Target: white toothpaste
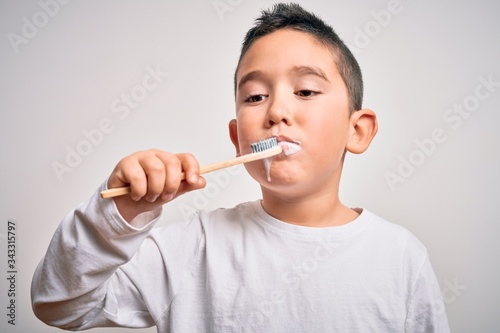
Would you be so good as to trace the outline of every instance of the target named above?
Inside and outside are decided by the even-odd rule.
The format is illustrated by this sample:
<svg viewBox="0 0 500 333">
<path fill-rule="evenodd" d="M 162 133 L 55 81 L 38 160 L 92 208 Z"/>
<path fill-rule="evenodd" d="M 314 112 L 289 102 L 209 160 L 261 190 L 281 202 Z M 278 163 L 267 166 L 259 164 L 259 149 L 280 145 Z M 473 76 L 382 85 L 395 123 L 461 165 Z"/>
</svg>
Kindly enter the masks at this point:
<svg viewBox="0 0 500 333">
<path fill-rule="evenodd" d="M 300 143 L 296 142 L 292 142 L 282 141 L 278 143 L 282 148 L 284 155 L 287 156 L 292 155 L 300 151 L 301 149 Z M 262 160 L 265 169 L 267 181 L 271 183 L 271 178 L 270 171 L 271 167 L 272 157 L 270 158 L 266 158 Z"/>
<path fill-rule="evenodd" d="M 300 151 L 301 149 L 300 143 L 284 141 L 282 141 L 278 143 L 282 148 L 283 149 L 283 153 L 287 156 L 292 155 Z"/>
<path fill-rule="evenodd" d="M 268 182 L 271 182 L 271 177 L 270 172 L 272 159 L 270 158 L 265 158 L 262 160 L 263 162 L 266 174 L 266 178 Z"/>
</svg>

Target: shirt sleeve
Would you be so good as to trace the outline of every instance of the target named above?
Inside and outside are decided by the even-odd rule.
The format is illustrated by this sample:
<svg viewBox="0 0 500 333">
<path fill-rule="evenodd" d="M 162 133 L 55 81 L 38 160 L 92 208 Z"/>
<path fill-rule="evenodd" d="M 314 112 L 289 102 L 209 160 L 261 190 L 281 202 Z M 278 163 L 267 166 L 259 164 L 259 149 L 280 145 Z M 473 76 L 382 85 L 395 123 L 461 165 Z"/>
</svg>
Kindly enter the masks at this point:
<svg viewBox="0 0 500 333">
<path fill-rule="evenodd" d="M 132 258 L 158 219 L 162 209 L 141 214 L 134 219 L 134 225 L 143 227 L 135 227 L 128 223 L 120 216 L 113 200 L 101 199 L 99 194 L 106 186 L 106 181 L 91 198 L 66 216 L 58 227 L 51 241 L 47 252 L 34 273 L 31 289 L 32 304 L 35 315 L 41 320 L 49 325 L 71 330 L 84 329 L 97 326 L 113 326 L 148 327 L 154 324 L 134 284 L 119 268 Z M 126 315 L 117 314 L 119 298 L 126 299 Z"/>
<path fill-rule="evenodd" d="M 427 255 L 417 278 L 410 298 L 405 325 L 405 333 L 449 333 L 450 331 L 441 291 L 436 277 L 428 256 Z"/>
</svg>

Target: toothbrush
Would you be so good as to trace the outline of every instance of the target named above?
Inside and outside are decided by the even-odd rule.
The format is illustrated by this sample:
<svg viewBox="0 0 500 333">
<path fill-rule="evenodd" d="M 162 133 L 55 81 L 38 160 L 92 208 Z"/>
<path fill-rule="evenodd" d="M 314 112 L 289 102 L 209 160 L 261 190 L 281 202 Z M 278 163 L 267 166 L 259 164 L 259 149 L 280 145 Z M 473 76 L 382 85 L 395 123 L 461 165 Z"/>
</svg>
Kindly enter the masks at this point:
<svg viewBox="0 0 500 333">
<path fill-rule="evenodd" d="M 276 136 L 250 144 L 252 153 L 243 155 L 232 159 L 211 164 L 200 167 L 200 174 L 203 174 L 218 170 L 239 164 L 246 163 L 274 156 L 282 152 L 283 151 L 282 147 L 278 144 Z M 108 189 L 101 192 L 101 197 L 105 199 L 127 194 L 131 192 L 130 186 Z M 181 180 L 185 180 L 185 175 L 183 172 Z"/>
</svg>

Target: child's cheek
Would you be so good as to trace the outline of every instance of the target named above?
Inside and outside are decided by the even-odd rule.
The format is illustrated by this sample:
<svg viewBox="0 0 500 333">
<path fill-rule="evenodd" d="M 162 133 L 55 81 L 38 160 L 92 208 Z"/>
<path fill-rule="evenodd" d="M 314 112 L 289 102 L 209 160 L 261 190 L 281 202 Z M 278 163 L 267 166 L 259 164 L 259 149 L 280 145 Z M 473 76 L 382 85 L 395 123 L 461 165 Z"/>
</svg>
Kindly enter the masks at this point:
<svg viewBox="0 0 500 333">
<path fill-rule="evenodd" d="M 253 161 L 255 162 L 245 163 L 244 165 L 249 175 L 253 178 L 258 182 L 261 183 L 265 178 L 265 172 L 264 167 L 262 161 Z"/>
</svg>

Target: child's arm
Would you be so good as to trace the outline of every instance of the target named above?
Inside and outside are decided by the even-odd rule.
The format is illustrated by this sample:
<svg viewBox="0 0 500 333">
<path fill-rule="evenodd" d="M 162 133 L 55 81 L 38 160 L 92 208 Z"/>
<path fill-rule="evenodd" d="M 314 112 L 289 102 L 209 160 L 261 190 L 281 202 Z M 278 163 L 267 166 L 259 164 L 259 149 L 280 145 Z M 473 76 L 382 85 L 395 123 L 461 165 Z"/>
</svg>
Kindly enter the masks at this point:
<svg viewBox="0 0 500 333">
<path fill-rule="evenodd" d="M 408 305 L 406 322 L 405 323 L 405 333 L 421 332 L 438 333 L 449 333 L 450 331 L 444 303 L 440 287 L 428 256 L 426 256 L 425 261 L 419 272 L 415 285 L 413 286 L 410 301 Z"/>
<path fill-rule="evenodd" d="M 146 327 L 154 324 L 154 318 L 141 297 L 136 285 L 123 270 L 139 249 L 149 234 L 160 213 L 161 205 L 188 191 L 199 189 L 205 185 L 205 180 L 198 175 L 198 162 L 189 154 L 176 155 L 156 150 L 134 153 L 120 161 L 108 179 L 107 186 L 113 187 L 131 184 L 132 194 L 113 199 L 101 199 L 99 192 L 107 188 L 106 183 L 88 200 L 65 217 L 54 234 L 46 255 L 35 272 L 32 283 L 32 301 L 35 314 L 43 321 L 50 325 L 70 329 L 82 329 L 98 326 L 121 326 Z M 156 268 L 151 274 L 160 275 L 162 264 L 160 254 L 146 248 L 139 268 L 137 262 L 130 268 L 134 271 L 144 270 L 144 266 Z M 180 172 L 185 172 L 189 181 L 180 181 Z M 168 290 L 157 290 L 164 295 L 168 295 Z"/>
</svg>

